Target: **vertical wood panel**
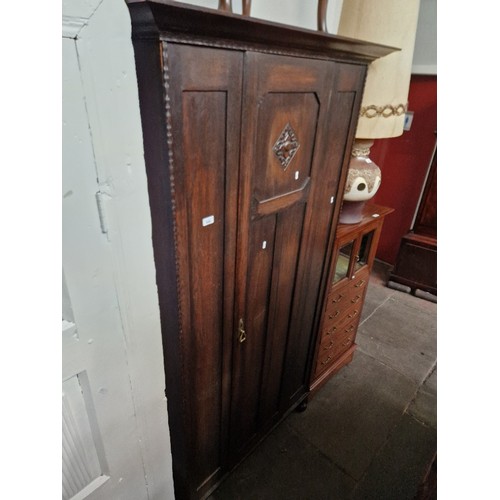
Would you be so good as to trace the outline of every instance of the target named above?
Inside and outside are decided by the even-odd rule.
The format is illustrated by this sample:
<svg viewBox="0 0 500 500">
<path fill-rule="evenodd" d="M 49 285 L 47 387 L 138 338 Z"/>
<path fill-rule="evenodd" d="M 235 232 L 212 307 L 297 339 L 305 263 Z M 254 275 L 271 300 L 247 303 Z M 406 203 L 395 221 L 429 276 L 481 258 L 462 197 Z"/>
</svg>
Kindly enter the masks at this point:
<svg viewBox="0 0 500 500">
<path fill-rule="evenodd" d="M 304 204 L 296 204 L 286 211 L 277 214 L 277 222 L 276 239 L 273 262 L 272 290 L 270 296 L 270 315 L 267 329 L 266 348 L 264 363 L 263 381 L 260 398 L 259 425 L 264 428 L 271 424 L 279 412 L 279 406 L 283 367 L 289 328 L 290 312 L 294 289 L 294 285 L 297 275 L 297 263 L 305 210 Z"/>
<path fill-rule="evenodd" d="M 276 225 L 276 216 L 272 215 L 254 222 L 250 237 L 248 264 L 248 271 L 245 282 L 246 294 L 246 303 L 245 312 L 242 316 L 245 326 L 247 340 L 241 344 L 235 338 L 234 348 L 232 382 L 231 423 L 230 429 L 232 446 L 232 451 L 238 454 L 257 433 L 257 413 L 261 384 L 266 382 L 262 380 L 263 358 L 265 347 L 265 337 L 267 329 L 269 306 L 269 296 L 271 284 L 274 244 Z M 266 247 L 262 248 L 265 240 Z"/>
<path fill-rule="evenodd" d="M 364 75 L 363 68 L 352 65 L 332 64 L 330 78 L 333 84 L 332 97 L 328 108 L 323 108 L 324 126 L 324 135 L 318 138 L 318 143 L 322 145 L 311 175 L 311 190 L 305 223 L 305 229 L 300 251 L 298 276 L 295 286 L 299 292 L 294 296 L 289 337 L 286 354 L 286 360 L 281 397 L 281 407 L 283 411 L 304 394 L 307 389 L 307 380 L 310 367 L 310 348 L 319 321 L 317 308 L 325 282 L 325 268 L 333 241 L 334 230 L 337 220 L 342 195 L 339 191 L 335 203 L 330 205 L 331 194 L 336 194 L 345 181 L 345 164 L 348 158 L 346 153 L 350 146 L 354 132 L 356 111 L 361 97 L 356 91 Z"/>
<path fill-rule="evenodd" d="M 189 356 L 190 375 L 189 380 L 189 415 L 193 446 L 204 459 L 198 462 L 199 467 L 195 472 L 200 481 L 209 476 L 220 464 L 221 420 L 221 396 L 223 305 L 223 256 L 221 252 L 224 246 L 224 204 L 226 121 L 226 94 L 222 92 L 183 92 L 183 116 L 184 170 L 186 193 L 188 201 L 190 287 L 193 306 L 191 313 L 191 330 L 186 333 L 185 341 Z M 203 220 L 211 216 L 214 221 L 204 227 Z"/>
</svg>

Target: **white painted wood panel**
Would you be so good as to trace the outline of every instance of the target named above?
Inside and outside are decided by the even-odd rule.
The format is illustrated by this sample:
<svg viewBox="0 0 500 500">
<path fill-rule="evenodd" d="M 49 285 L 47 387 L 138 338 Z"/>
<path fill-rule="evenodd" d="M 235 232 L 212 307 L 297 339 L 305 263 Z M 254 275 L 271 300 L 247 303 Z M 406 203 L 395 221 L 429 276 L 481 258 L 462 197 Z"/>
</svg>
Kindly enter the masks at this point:
<svg viewBox="0 0 500 500">
<path fill-rule="evenodd" d="M 78 380 L 81 390 L 80 404 L 71 403 L 71 411 L 65 405 L 66 439 L 66 495 L 74 500 L 86 498 L 132 500 L 174 498 L 160 325 L 151 236 L 151 227 L 142 144 L 142 137 L 128 9 L 122 0 L 87 1 L 69 0 L 63 3 L 63 363 L 63 386 Z M 98 456 L 99 474 L 91 467 L 89 474 L 79 477 L 76 472 L 86 463 L 81 456 Z M 71 497 L 88 480 L 88 485 Z"/>
<path fill-rule="evenodd" d="M 144 158 L 138 94 L 128 9 L 122 0 L 104 0 L 92 17 L 91 21 L 80 34 L 77 43 L 82 82 L 86 97 L 86 105 L 92 137 L 96 169 L 107 227 L 106 237 L 110 244 L 114 284 L 120 310 L 120 319 L 127 352 L 129 373 L 144 465 L 149 491 L 154 493 L 153 498 L 173 498 L 172 466 L 165 389 L 162 343 L 151 232 L 151 223 Z"/>
<path fill-rule="evenodd" d="M 103 459 L 107 464 L 109 479 L 92 492 L 87 491 L 87 498 L 121 498 L 133 500 L 147 498 L 147 490 L 141 458 L 137 428 L 128 372 L 126 352 L 112 270 L 112 257 L 107 239 L 101 232 L 94 194 L 98 189 L 92 139 L 88 121 L 75 40 L 63 39 L 63 245 L 63 270 L 74 317 L 74 325 L 79 335 L 63 339 L 63 386 L 82 372 L 88 376 L 88 395 L 95 410 L 94 434 L 102 436 Z M 66 464 L 78 462 L 76 455 L 83 448 L 74 446 L 66 449 Z M 89 414 L 73 411 L 72 417 L 85 421 Z M 83 477 L 75 486 L 82 486 Z"/>
<path fill-rule="evenodd" d="M 93 432 L 88 409 L 85 403 L 84 393 L 85 388 L 80 384 L 80 378 L 83 374 L 78 374 L 63 382 L 62 407 L 62 485 L 63 489 L 62 494 L 63 500 L 69 500 L 93 483 L 95 489 L 108 479 L 103 473 L 97 450 L 96 442 L 100 442 L 99 433 Z M 103 481 L 94 482 L 102 477 Z M 88 399 L 91 394 L 86 394 Z"/>
</svg>

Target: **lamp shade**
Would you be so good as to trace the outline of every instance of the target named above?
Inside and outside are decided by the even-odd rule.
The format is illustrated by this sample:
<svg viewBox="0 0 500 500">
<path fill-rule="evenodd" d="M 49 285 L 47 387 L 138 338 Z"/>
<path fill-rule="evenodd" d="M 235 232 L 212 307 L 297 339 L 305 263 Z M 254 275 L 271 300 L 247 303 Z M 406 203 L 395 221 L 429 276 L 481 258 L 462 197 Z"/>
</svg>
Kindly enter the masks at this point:
<svg viewBox="0 0 500 500">
<path fill-rule="evenodd" d="M 395 137 L 402 134 L 407 103 L 420 0 L 344 0 L 338 30 L 339 35 L 401 48 L 401 51 L 395 52 L 375 61 L 369 66 L 356 134 L 356 138 L 374 139 Z"/>
</svg>

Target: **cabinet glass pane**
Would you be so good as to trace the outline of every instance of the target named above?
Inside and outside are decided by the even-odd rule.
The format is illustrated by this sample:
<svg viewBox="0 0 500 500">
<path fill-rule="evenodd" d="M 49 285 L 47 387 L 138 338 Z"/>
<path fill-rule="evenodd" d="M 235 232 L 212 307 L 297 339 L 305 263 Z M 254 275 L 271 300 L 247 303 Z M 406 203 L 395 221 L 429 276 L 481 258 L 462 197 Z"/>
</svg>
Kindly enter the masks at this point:
<svg viewBox="0 0 500 500">
<path fill-rule="evenodd" d="M 340 248 L 338 256 L 336 261 L 335 270 L 333 281 L 335 283 L 346 277 L 348 274 L 349 264 L 352 253 L 353 247 L 353 241 L 352 241 Z"/>
<path fill-rule="evenodd" d="M 360 247 L 358 255 L 356 259 L 355 267 L 355 271 L 359 270 L 362 267 L 367 264 L 373 238 L 374 231 L 372 231 L 363 235 L 361 241 Z"/>
</svg>

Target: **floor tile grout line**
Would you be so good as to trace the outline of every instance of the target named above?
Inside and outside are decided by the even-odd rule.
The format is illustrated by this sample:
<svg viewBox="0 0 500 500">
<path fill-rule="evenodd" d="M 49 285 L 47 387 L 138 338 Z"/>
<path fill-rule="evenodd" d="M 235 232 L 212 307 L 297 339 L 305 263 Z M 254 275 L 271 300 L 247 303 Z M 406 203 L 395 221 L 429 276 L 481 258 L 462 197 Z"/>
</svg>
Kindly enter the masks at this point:
<svg viewBox="0 0 500 500">
<path fill-rule="evenodd" d="M 406 374 L 402 372 L 390 365 L 381 360 L 369 353 L 363 350 L 362 346 L 357 345 L 357 350 L 367 356 L 378 362 L 387 368 L 394 371 L 408 380 L 412 382 L 417 385 L 417 390 L 419 389 L 424 382 L 428 376 L 428 373 L 425 377 L 421 382 L 416 381 L 412 378 Z"/>
<path fill-rule="evenodd" d="M 306 442 L 322 457 L 327 460 L 327 461 L 341 472 L 351 479 L 356 483 L 359 481 L 354 477 L 346 470 L 335 462 L 332 458 L 319 448 L 311 441 L 309 439 L 307 435 L 302 434 L 299 430 L 294 428 L 291 424 L 285 421 L 285 422 L 288 427 L 288 429 L 298 437 Z"/>
<path fill-rule="evenodd" d="M 411 414 L 407 413 L 405 409 L 400 416 L 399 420 L 393 425 L 388 433 L 387 432 L 386 438 L 373 455 L 372 459 L 368 465 L 365 469 L 360 479 L 356 483 L 351 492 L 350 493 L 349 498 L 353 497 L 357 489 L 362 482 L 364 478 L 369 470 L 371 466 L 379 456 L 385 446 L 389 441 L 391 439 L 395 429 L 401 422 L 405 415 L 409 417 L 419 424 L 427 428 L 431 428 L 433 427 L 421 421 Z"/>
<path fill-rule="evenodd" d="M 356 483 L 350 494 L 350 498 L 353 497 L 357 489 L 362 482 L 364 478 L 368 472 L 371 466 L 374 462 L 378 458 L 384 447 L 388 442 L 397 426 L 398 426 L 405 414 L 404 410 L 398 419 L 388 432 L 384 441 L 377 449 L 373 455 L 369 463 L 364 470 L 360 478 Z"/>
<path fill-rule="evenodd" d="M 358 329 L 369 319 L 382 307 L 383 307 L 386 302 L 391 298 L 393 297 L 393 294 L 391 294 L 372 311 L 366 318 L 361 321 L 360 321 Z"/>
<path fill-rule="evenodd" d="M 417 388 L 413 396 L 409 402 L 404 409 L 404 413 L 406 413 L 411 416 L 416 420 L 418 421 L 419 420 L 415 418 L 415 416 L 407 412 L 411 404 L 415 401 L 418 394 L 420 390 L 424 385 L 425 383 L 430 377 L 437 367 L 437 359 L 427 373 L 422 382 Z"/>
<path fill-rule="evenodd" d="M 435 370 L 437 367 L 437 362 L 436 360 L 427 373 L 422 382 L 417 382 L 413 379 L 391 366 L 385 363 L 377 358 L 366 352 L 361 349 L 358 350 L 363 353 L 363 354 L 378 362 L 387 368 L 397 373 L 416 385 L 416 388 L 412 396 L 409 401 L 404 408 L 402 414 L 406 414 L 412 417 L 413 419 L 427 427 L 432 427 L 432 425 L 417 419 L 416 416 L 408 412 L 408 410 L 411 405 L 416 399 L 419 392 L 423 387 L 425 383 Z"/>
<path fill-rule="evenodd" d="M 411 418 L 416 422 L 426 428 L 431 429 L 435 429 L 433 425 L 421 420 L 411 413 L 406 410 L 405 411 L 403 415 L 406 415 Z"/>
<path fill-rule="evenodd" d="M 417 311 L 421 314 L 429 315 L 430 316 L 434 316 L 435 312 L 436 311 L 430 311 L 424 310 L 416 305 L 418 304 L 413 304 L 409 301 L 405 301 L 399 300 L 399 293 L 405 293 L 403 292 L 399 292 L 392 295 L 391 294 L 391 298 L 393 298 L 401 304 L 405 305 L 406 306 L 415 311 Z M 425 302 L 425 299 L 421 299 L 417 297 L 418 300 L 424 300 Z M 437 303 L 431 303 L 433 304 L 437 307 Z"/>
<path fill-rule="evenodd" d="M 367 317 L 360 321 L 359 326 L 362 326 L 368 320 L 382 307 L 391 299 L 393 299 L 415 311 L 417 311 L 422 314 L 425 314 L 431 316 L 435 313 L 423 310 L 410 303 L 403 301 L 403 302 L 398 300 L 398 293 L 405 293 L 395 290 L 382 301 Z M 366 291 L 369 292 L 369 290 Z M 422 300 L 424 299 L 419 299 Z"/>
</svg>

